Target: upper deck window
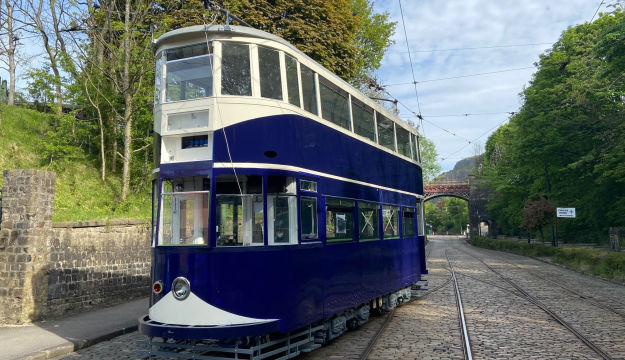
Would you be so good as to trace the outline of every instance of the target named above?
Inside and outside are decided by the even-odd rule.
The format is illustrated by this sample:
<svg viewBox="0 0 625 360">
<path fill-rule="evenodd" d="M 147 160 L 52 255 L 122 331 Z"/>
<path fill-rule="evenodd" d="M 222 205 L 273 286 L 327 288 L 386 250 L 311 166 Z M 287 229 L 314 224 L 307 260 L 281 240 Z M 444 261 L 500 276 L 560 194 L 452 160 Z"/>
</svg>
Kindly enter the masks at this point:
<svg viewBox="0 0 625 360">
<path fill-rule="evenodd" d="M 160 52 L 158 56 L 157 56 L 155 72 L 155 85 L 154 100 L 154 104 L 156 105 L 161 103 L 161 92 L 162 86 L 161 82 L 162 80 L 163 54 L 161 53 Z"/>
<path fill-rule="evenodd" d="M 415 134 L 411 133 L 410 135 L 411 145 L 411 159 L 414 160 L 418 161 L 418 148 Z"/>
<path fill-rule="evenodd" d="M 206 44 L 199 44 L 166 51 L 166 101 L 168 102 L 212 96 L 212 85 L 213 81 L 212 72 L 212 49 L 209 49 Z"/>
<path fill-rule="evenodd" d="M 297 60 L 291 56 L 285 55 L 286 73 L 287 84 L 288 98 L 288 102 L 299 107 L 300 106 L 299 81 L 298 73 L 297 68 Z"/>
<path fill-rule="evenodd" d="M 367 138 L 375 142 L 375 127 L 374 114 L 373 109 L 361 102 L 357 100 L 352 97 L 352 112 L 353 116 L 354 130 L 357 134 Z"/>
<path fill-rule="evenodd" d="M 400 126 L 396 126 L 397 146 L 399 153 L 407 157 L 411 157 L 411 152 L 409 136 L 411 134 L 407 130 Z"/>
<path fill-rule="evenodd" d="M 281 100 L 283 99 L 282 92 L 281 71 L 280 66 L 279 52 L 278 51 L 262 47 L 258 47 L 259 63 L 260 79 L 261 97 Z"/>
<path fill-rule="evenodd" d="M 244 44 L 224 42 L 222 45 L 222 51 L 221 74 L 222 78 L 221 91 L 222 95 L 252 96 L 251 83 L 250 57 L 249 44 Z"/>
<path fill-rule="evenodd" d="M 342 90 L 323 77 L 319 76 L 320 94 L 322 113 L 323 118 L 346 129 L 350 130 L 350 124 L 348 98 L 348 94 L 343 90 Z"/>
<path fill-rule="evenodd" d="M 317 115 L 316 85 L 315 82 L 315 73 L 310 69 L 300 63 L 302 87 L 302 91 L 304 106 L 305 110 L 314 114 Z"/>
<path fill-rule="evenodd" d="M 378 139 L 378 143 L 383 146 L 387 148 L 392 150 L 396 150 L 395 148 L 394 133 L 394 125 L 393 121 L 377 113 L 377 121 Z"/>
</svg>

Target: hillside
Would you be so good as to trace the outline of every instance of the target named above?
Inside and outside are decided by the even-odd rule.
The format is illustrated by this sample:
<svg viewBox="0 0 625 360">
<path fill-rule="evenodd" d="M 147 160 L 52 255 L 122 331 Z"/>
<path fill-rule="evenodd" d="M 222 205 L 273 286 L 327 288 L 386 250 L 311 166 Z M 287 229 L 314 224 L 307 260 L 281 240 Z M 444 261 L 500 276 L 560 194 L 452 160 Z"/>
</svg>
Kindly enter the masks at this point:
<svg viewBox="0 0 625 360">
<path fill-rule="evenodd" d="M 62 166 L 53 166 L 46 160 L 44 148 L 49 137 L 47 132 L 51 130 L 52 116 L 32 110 L 3 105 L 0 109 L 0 170 L 20 169 L 42 169 L 56 172 L 57 176 L 53 221 L 68 221 L 123 218 L 142 219 L 149 219 L 151 202 L 149 193 L 132 194 L 124 204 L 120 202 L 120 180 L 118 175 L 110 176 L 105 183 L 101 181 L 97 163 L 86 154 L 79 153 L 75 158 L 64 160 Z M 2 172 L 0 171 L 0 187 L 2 183 Z"/>
<path fill-rule="evenodd" d="M 467 158 L 461 160 L 457 162 L 452 170 L 443 173 L 435 178 L 433 182 L 443 182 L 448 181 L 459 182 L 463 182 L 468 180 L 468 176 L 474 171 L 476 164 L 481 161 L 481 155 L 478 155 Z"/>
</svg>

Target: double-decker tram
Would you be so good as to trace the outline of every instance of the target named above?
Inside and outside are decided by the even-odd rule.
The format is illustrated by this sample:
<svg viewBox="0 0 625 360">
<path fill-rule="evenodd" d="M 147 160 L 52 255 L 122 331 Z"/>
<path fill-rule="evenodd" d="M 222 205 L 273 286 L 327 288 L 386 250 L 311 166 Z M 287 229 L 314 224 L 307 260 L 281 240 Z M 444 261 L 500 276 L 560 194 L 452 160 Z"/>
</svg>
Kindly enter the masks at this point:
<svg viewBox="0 0 625 360">
<path fill-rule="evenodd" d="M 195 351 L 193 356 L 253 358 L 288 358 L 314 348 L 367 321 L 371 310 L 389 310 L 411 298 L 410 288 L 426 273 L 423 228 L 423 185 L 417 133 L 414 129 L 279 37 L 247 27 L 210 25 L 188 27 L 165 33 L 153 43 L 156 59 L 156 88 L 154 114 L 155 160 L 153 188 L 152 289 L 149 313 L 140 319 L 140 331 L 149 337 L 147 354 L 162 354 L 168 349 L 177 349 L 176 356 Z"/>
</svg>

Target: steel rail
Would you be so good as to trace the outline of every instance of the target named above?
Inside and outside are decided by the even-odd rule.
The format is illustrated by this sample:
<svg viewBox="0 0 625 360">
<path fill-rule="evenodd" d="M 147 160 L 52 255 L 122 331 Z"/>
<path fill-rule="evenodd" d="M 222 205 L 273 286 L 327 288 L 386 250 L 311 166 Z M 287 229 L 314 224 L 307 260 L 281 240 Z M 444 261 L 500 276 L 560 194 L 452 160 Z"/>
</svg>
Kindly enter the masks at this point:
<svg viewBox="0 0 625 360">
<path fill-rule="evenodd" d="M 467 360 L 472 360 L 472 352 L 469 335 L 468 333 L 461 295 L 458 284 L 453 265 L 446 251 L 445 252 L 445 256 L 450 267 L 451 275 L 454 284 L 456 303 L 458 310 L 459 324 L 460 322 L 462 336 L 463 340 L 463 344 L 464 358 Z"/>
<path fill-rule="evenodd" d="M 478 260 L 480 262 L 490 270 L 518 291 L 531 303 L 541 309 L 573 334 L 587 346 L 602 358 L 606 360 L 612 360 L 613 358 L 602 349 L 581 333 L 557 314 L 536 298 L 528 293 L 512 280 L 504 276 L 480 258 L 466 251 L 463 251 L 467 254 Z"/>
<path fill-rule="evenodd" d="M 386 329 L 390 323 L 394 314 L 396 308 L 395 308 L 389 312 L 386 317 L 384 321 L 380 327 L 376 332 L 369 342 L 367 346 L 361 354 L 359 358 L 361 360 L 366 360 L 369 356 L 374 347 L 382 333 Z"/>
</svg>

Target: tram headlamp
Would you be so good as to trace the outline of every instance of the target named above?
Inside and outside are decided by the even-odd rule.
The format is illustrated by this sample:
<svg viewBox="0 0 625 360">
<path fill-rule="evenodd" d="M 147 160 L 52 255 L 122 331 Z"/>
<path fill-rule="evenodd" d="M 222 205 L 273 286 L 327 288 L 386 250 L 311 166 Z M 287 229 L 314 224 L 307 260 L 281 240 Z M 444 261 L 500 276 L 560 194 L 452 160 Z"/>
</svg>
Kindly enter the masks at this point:
<svg viewBox="0 0 625 360">
<path fill-rule="evenodd" d="M 190 284 L 188 280 L 183 277 L 179 277 L 174 280 L 172 284 L 172 288 L 173 296 L 178 300 L 183 300 L 187 298 L 189 296 L 190 292 Z"/>
</svg>

